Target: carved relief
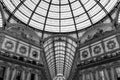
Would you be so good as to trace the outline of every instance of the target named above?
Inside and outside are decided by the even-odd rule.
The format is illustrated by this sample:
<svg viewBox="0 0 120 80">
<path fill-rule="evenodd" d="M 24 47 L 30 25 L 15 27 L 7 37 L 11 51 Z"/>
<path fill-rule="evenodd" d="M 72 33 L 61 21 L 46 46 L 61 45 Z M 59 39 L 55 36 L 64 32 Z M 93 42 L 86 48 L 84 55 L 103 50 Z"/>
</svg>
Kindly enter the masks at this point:
<svg viewBox="0 0 120 80">
<path fill-rule="evenodd" d="M 35 32 L 35 31 L 28 27 L 24 25 L 20 24 L 8 24 L 10 25 L 6 25 L 10 28 L 6 29 L 11 32 L 13 34 L 17 36 L 18 37 L 19 36 L 24 39 L 29 40 L 35 43 L 36 43 L 40 44 L 39 43 L 40 38 L 38 36 Z M 17 34 L 18 35 L 16 35 L 16 34 Z"/>
</svg>

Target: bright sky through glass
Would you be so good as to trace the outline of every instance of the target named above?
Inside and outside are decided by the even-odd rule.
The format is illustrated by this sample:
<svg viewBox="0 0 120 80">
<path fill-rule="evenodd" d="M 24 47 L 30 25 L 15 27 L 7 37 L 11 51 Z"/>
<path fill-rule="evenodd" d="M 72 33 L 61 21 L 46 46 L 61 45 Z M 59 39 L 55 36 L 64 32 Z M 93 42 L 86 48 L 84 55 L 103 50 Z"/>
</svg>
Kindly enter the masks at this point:
<svg viewBox="0 0 120 80">
<path fill-rule="evenodd" d="M 3 0 L 4 3 L 11 13 L 20 20 L 24 23 L 32 27 L 43 31 L 54 32 L 71 32 L 80 30 L 90 26 L 101 20 L 103 18 L 111 11 L 117 2 L 119 0 Z"/>
<path fill-rule="evenodd" d="M 76 42 L 75 42 L 71 39 L 64 37 L 55 37 L 51 39 L 49 39 L 43 44 L 45 44 L 44 46 L 45 54 L 48 65 L 49 70 L 52 78 L 56 77 L 56 76 L 61 74 L 63 76 L 66 78 L 68 78 L 73 62 L 75 55 L 76 48 L 77 46 Z"/>
</svg>

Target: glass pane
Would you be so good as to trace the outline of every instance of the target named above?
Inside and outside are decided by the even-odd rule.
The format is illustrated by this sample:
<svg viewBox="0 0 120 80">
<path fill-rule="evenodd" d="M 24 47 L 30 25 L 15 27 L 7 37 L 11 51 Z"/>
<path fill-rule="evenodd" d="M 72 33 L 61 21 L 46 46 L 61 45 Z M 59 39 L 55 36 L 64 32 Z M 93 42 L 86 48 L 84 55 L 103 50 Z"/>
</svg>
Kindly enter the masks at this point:
<svg viewBox="0 0 120 80">
<path fill-rule="evenodd" d="M 27 25 L 40 30 L 43 30 L 43 26 L 44 27 L 44 31 L 55 32 L 71 32 L 76 31 L 75 27 L 77 27 L 77 30 L 80 30 L 85 28 L 91 26 L 99 21 L 104 18 L 107 14 L 108 13 L 110 13 L 116 4 L 118 0 L 99 0 L 98 2 L 94 0 L 60 0 L 62 1 L 56 0 L 52 0 L 52 2 L 49 0 L 25 0 L 27 1 L 21 0 L 23 1 L 17 0 L 3 0 L 4 3 L 8 10 L 12 13 L 13 11 L 13 15 L 14 16 L 16 17 L 24 23 L 27 24 Z M 28 21 L 30 21 L 29 23 L 28 25 Z M 100 4 L 100 5 L 98 4 L 99 2 Z M 18 6 L 19 4 L 19 8 Z M 91 23 L 90 21 L 91 19 Z M 105 9 L 107 10 L 104 10 Z"/>
</svg>

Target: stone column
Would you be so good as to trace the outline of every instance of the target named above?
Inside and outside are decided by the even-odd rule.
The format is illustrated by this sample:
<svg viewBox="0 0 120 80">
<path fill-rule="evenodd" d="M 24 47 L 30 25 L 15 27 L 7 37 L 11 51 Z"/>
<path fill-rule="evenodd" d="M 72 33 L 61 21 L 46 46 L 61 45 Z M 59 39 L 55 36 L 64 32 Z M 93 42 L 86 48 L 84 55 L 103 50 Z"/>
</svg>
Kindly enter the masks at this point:
<svg viewBox="0 0 120 80">
<path fill-rule="evenodd" d="M 10 67 L 8 73 L 9 71 L 9 75 L 7 80 L 12 80 L 13 76 L 14 68 L 12 67 Z"/>
<path fill-rule="evenodd" d="M 35 74 L 35 80 L 38 80 L 38 74 Z"/>
<path fill-rule="evenodd" d="M 25 78 L 24 76 L 25 80 L 27 80 L 28 71 L 26 71 L 24 72 L 25 76 Z"/>
<path fill-rule="evenodd" d="M 90 74 L 91 80 L 94 80 L 93 76 L 93 72 L 90 72 Z"/>
<path fill-rule="evenodd" d="M 82 80 L 85 80 L 85 74 L 82 75 Z"/>
<path fill-rule="evenodd" d="M 112 80 L 116 80 L 115 75 L 115 71 L 113 67 L 111 67 L 111 71 L 109 72 L 111 72 L 111 76 Z"/>
<path fill-rule="evenodd" d="M 104 71 L 106 79 L 106 80 L 110 80 L 110 77 L 107 69 L 104 70 Z"/>
<path fill-rule="evenodd" d="M 42 75 L 38 74 L 38 80 L 41 80 L 41 76 Z"/>
<path fill-rule="evenodd" d="M 99 74 L 97 70 L 95 73 L 95 79 L 98 80 L 99 80 Z"/>
<path fill-rule="evenodd" d="M 14 79 L 16 75 L 16 69 L 14 67 L 14 70 L 12 72 L 11 80 L 15 80 Z"/>
<path fill-rule="evenodd" d="M 28 71 L 27 78 L 26 80 L 30 80 L 31 75 L 30 71 L 29 73 Z"/>
<path fill-rule="evenodd" d="M 6 67 L 6 69 L 5 76 L 6 74 L 5 79 L 5 80 L 9 80 L 10 78 L 10 67 Z"/>
<path fill-rule="evenodd" d="M 22 71 L 22 77 L 21 75 L 22 79 L 22 80 L 26 80 L 25 77 L 25 71 Z"/>
<path fill-rule="evenodd" d="M 82 80 L 82 74 L 80 73 L 79 75 L 79 79 L 77 80 Z"/>
</svg>

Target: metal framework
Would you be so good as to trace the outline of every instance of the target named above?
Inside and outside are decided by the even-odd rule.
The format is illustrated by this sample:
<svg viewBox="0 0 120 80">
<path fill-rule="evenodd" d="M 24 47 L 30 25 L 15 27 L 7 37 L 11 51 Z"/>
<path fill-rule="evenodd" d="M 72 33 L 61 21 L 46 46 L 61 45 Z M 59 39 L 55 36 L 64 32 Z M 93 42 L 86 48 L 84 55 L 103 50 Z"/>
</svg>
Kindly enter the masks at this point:
<svg viewBox="0 0 120 80">
<path fill-rule="evenodd" d="M 55 37 L 51 37 L 46 40 L 45 40 L 44 44 L 45 56 L 47 61 L 51 76 L 52 76 L 52 79 L 60 74 L 64 76 L 66 78 L 68 78 L 73 62 L 76 49 L 77 45 L 76 41 L 73 40 L 73 39 L 63 36 L 53 36 Z"/>
<path fill-rule="evenodd" d="M 43 37 L 45 32 L 65 33 L 70 32 L 76 32 L 77 38 L 78 36 L 78 31 L 87 27 L 91 26 L 96 23 L 102 19 L 107 15 L 110 19 L 111 21 L 113 20 L 109 13 L 110 13 L 113 8 L 114 8 L 118 0 L 99 0 L 89 0 L 85 1 L 79 0 L 57 0 L 59 1 L 51 0 L 34 0 L 36 1 L 28 0 L 6 0 L 2 0 L 3 3 L 7 9 L 10 13 L 10 15 L 7 20 L 9 22 L 13 16 L 20 20 L 21 21 L 28 26 L 33 27 L 31 28 L 37 29 L 42 31 L 42 37 Z"/>
</svg>

